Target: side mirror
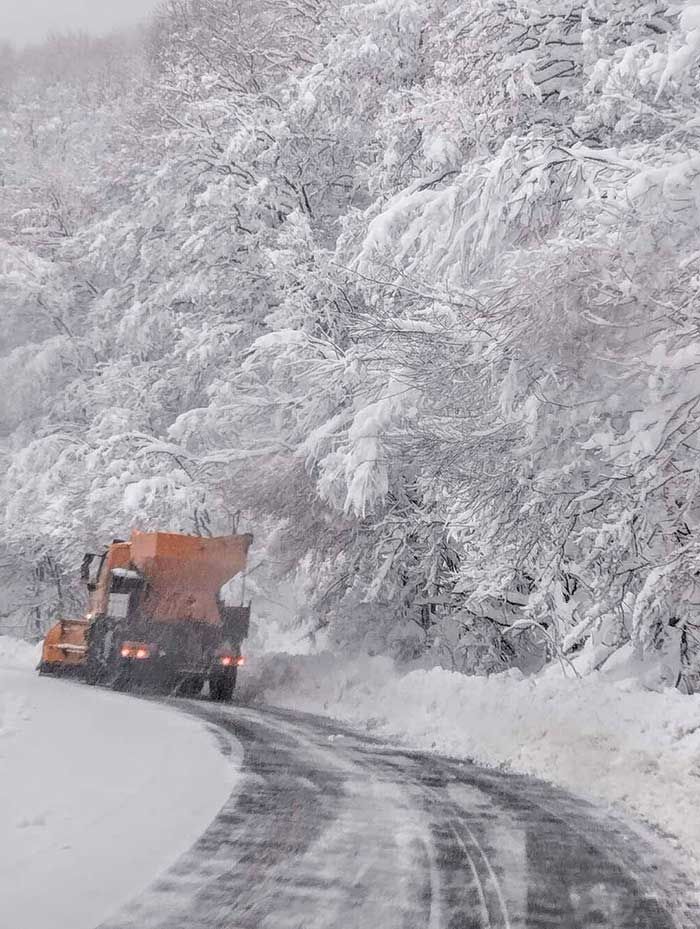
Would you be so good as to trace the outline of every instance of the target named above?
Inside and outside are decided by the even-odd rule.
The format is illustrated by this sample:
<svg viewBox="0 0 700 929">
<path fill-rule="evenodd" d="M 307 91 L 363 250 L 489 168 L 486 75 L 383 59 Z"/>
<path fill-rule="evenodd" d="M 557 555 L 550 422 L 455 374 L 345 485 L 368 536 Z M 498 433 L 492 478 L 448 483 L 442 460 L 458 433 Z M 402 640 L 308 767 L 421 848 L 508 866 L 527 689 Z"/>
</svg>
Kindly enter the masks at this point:
<svg viewBox="0 0 700 929">
<path fill-rule="evenodd" d="M 81 564 L 81 579 L 86 582 L 87 589 L 92 592 L 96 589 L 99 576 L 106 556 L 92 553 L 86 553 Z"/>
<path fill-rule="evenodd" d="M 90 577 L 90 567 L 92 563 L 97 556 L 93 553 L 86 553 L 83 558 L 81 565 L 81 570 L 80 575 L 82 580 L 89 581 Z"/>
</svg>

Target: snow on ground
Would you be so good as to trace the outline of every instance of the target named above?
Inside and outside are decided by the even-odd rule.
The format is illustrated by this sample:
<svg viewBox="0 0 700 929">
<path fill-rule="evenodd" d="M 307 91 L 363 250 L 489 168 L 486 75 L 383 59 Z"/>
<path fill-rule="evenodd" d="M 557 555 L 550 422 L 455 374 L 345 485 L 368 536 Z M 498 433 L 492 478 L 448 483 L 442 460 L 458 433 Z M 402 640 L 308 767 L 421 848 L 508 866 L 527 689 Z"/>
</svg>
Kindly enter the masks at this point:
<svg viewBox="0 0 700 929">
<path fill-rule="evenodd" d="M 233 761 L 222 754 L 213 735 L 202 724 L 167 707 L 67 681 L 37 676 L 33 670 L 37 657 L 36 648 L 0 636 L 0 926 L 21 929 L 92 929 L 146 886 L 193 844 L 227 799 L 236 783 L 240 746 L 233 746 Z"/>
<path fill-rule="evenodd" d="M 312 656 L 269 655 L 250 660 L 242 685 L 250 695 L 271 704 L 329 716 L 414 748 L 434 751 L 537 776 L 594 800 L 609 803 L 663 830 L 690 858 L 697 876 L 700 871 L 700 695 L 686 696 L 673 689 L 657 692 L 645 691 L 633 676 L 626 677 L 624 662 L 617 661 L 610 671 L 573 679 L 552 671 L 542 676 L 525 678 L 517 671 L 489 677 L 469 677 L 441 669 L 421 670 L 399 673 L 388 659 L 378 658 L 344 661 L 327 654 Z"/>
</svg>

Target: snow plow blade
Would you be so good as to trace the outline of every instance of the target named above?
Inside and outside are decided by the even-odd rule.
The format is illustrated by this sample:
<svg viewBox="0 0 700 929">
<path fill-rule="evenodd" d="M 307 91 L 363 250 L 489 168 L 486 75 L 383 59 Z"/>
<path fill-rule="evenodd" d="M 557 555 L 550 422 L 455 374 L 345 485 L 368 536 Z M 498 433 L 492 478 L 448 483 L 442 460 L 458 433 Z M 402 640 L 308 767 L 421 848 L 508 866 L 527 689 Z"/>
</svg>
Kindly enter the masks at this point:
<svg viewBox="0 0 700 929">
<path fill-rule="evenodd" d="M 47 633 L 44 640 L 39 668 L 40 673 L 51 673 L 55 674 L 78 673 L 82 672 L 85 664 L 87 652 L 87 643 L 86 639 L 89 622 L 84 619 L 79 620 L 60 620 Z"/>
</svg>

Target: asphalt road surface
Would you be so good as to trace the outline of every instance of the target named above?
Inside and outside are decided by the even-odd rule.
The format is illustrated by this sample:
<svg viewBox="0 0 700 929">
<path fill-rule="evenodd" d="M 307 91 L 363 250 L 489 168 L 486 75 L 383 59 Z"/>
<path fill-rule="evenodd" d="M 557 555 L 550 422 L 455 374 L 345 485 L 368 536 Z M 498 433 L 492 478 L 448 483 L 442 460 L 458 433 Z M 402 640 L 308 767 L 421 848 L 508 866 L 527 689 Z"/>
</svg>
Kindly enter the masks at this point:
<svg viewBox="0 0 700 929">
<path fill-rule="evenodd" d="M 615 929 L 699 929 L 700 913 L 689 897 L 689 883 L 667 859 L 663 844 L 648 841 L 589 805 L 540 782 L 433 755 L 412 753 L 354 734 L 326 720 L 278 711 L 180 700 L 181 708 L 212 723 L 225 751 L 229 733 L 244 743 L 243 783 L 196 845 L 159 881 L 100 929 Z"/>
</svg>

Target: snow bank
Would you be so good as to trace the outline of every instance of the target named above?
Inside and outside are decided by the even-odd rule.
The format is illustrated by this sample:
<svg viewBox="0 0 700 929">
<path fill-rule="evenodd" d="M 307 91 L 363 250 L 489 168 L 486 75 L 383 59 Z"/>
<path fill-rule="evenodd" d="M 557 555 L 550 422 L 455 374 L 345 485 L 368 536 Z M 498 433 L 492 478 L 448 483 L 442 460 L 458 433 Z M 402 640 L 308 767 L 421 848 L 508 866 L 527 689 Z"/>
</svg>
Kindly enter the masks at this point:
<svg viewBox="0 0 700 929">
<path fill-rule="evenodd" d="M 267 656 L 250 661 L 247 686 L 251 695 L 273 704 L 326 715 L 414 748 L 432 750 L 537 776 L 594 800 L 611 803 L 661 829 L 695 857 L 696 874 L 700 869 L 700 696 L 687 697 L 671 689 L 658 693 L 645 691 L 633 678 L 625 679 L 618 664 L 614 681 L 599 672 L 580 679 L 567 679 L 560 673 L 525 679 L 516 671 L 490 677 L 468 677 L 438 668 L 399 674 L 388 659 L 370 658 L 347 663 L 326 654 L 315 656 Z"/>
<path fill-rule="evenodd" d="M 0 668 L 15 668 L 32 669 L 36 667 L 39 661 L 41 650 L 41 645 L 32 645 L 22 640 L 8 636 L 0 635 Z"/>
<path fill-rule="evenodd" d="M 222 754 L 213 735 L 198 722 L 167 707 L 75 683 L 40 677 L 16 666 L 33 667 L 36 661 L 35 650 L 4 639 L 0 644 L 0 925 L 25 929 L 92 929 L 148 885 L 196 841 L 230 795 L 237 776 L 236 766 Z M 238 759 L 241 750 L 234 745 L 233 754 Z"/>
</svg>

